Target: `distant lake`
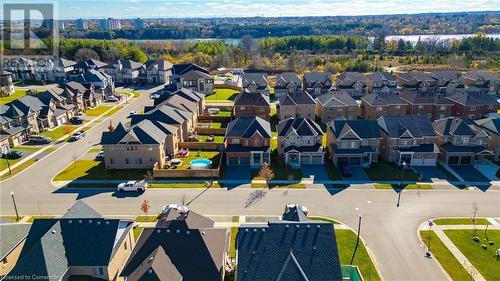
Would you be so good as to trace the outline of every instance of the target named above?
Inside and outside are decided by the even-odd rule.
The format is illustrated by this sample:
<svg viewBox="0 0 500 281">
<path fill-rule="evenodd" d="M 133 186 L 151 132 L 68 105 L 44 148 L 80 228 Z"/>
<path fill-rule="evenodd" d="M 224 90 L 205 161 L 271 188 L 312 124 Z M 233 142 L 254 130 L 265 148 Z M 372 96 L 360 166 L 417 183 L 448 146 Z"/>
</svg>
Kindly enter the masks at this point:
<svg viewBox="0 0 500 281">
<path fill-rule="evenodd" d="M 419 37 L 422 41 L 430 38 L 436 37 L 440 40 L 444 40 L 463 39 L 463 38 L 475 36 L 475 34 L 442 34 L 432 35 L 426 34 L 424 35 L 391 35 L 384 37 L 388 41 L 393 40 L 397 40 L 402 39 L 406 41 L 409 41 L 414 44 L 418 41 Z M 176 42 L 185 42 L 190 43 L 208 41 L 215 41 L 220 40 L 224 41 L 228 45 L 235 46 L 239 44 L 240 39 L 236 38 L 192 38 L 188 39 L 150 39 L 152 40 L 144 39 L 138 39 L 136 40 L 132 39 L 128 39 L 129 41 L 140 42 L 166 42 L 171 41 Z M 500 34 L 487 34 L 486 37 L 490 37 L 496 39 L 500 39 Z M 369 38 L 373 40 L 373 37 Z"/>
</svg>

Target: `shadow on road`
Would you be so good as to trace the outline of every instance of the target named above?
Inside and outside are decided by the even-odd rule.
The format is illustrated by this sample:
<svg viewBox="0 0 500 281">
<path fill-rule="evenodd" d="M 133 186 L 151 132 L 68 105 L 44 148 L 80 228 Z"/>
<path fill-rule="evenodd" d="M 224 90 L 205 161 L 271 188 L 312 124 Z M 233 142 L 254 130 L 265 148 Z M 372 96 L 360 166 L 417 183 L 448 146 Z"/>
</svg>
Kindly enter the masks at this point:
<svg viewBox="0 0 500 281">
<path fill-rule="evenodd" d="M 53 192 L 53 194 L 77 194 L 77 200 L 86 198 L 94 196 L 105 193 L 111 193 L 111 196 L 117 198 L 122 198 L 139 197 L 144 193 L 132 192 L 119 192 L 114 189 L 108 188 L 91 188 L 87 189 L 83 188 L 61 188 Z"/>
</svg>

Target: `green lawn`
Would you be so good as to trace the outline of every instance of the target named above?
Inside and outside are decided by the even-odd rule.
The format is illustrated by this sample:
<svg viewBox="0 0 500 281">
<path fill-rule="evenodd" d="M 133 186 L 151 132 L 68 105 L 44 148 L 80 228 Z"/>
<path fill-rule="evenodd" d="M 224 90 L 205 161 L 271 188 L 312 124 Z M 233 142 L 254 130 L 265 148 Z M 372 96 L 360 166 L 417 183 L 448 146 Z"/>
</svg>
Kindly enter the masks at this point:
<svg viewBox="0 0 500 281">
<path fill-rule="evenodd" d="M 95 147 L 91 148 L 88 152 L 89 153 L 98 153 L 103 149 L 100 147 Z"/>
<path fill-rule="evenodd" d="M 338 250 L 341 264 L 349 264 L 353 253 L 355 248 L 356 240 L 356 235 L 353 231 L 345 229 L 336 229 L 335 232 L 337 243 Z M 353 265 L 358 266 L 362 275 L 364 280 L 376 281 L 381 279 L 377 272 L 375 267 L 363 243 L 360 241 L 354 260 Z"/>
<path fill-rule="evenodd" d="M 30 159 L 25 162 L 21 164 L 15 168 L 11 170 L 11 174 L 8 173 L 8 172 L 1 176 L 0 175 L 0 180 L 3 180 L 8 178 L 22 171 L 30 166 L 36 162 L 36 160 L 32 159 Z"/>
<path fill-rule="evenodd" d="M 9 166 L 9 164 L 12 169 L 12 166 L 23 159 L 24 158 L 13 159 L 9 159 L 1 158 L 0 161 L 0 171 L 3 171 L 4 169 L 8 169 Z"/>
<path fill-rule="evenodd" d="M 55 216 L 45 215 L 39 215 L 35 216 L 31 216 L 27 221 L 27 222 L 31 223 L 36 219 L 51 219 L 55 218 Z"/>
<path fill-rule="evenodd" d="M 383 161 L 379 161 L 378 163 L 372 163 L 370 167 L 364 169 L 366 173 L 371 180 L 382 181 L 391 181 L 398 180 L 402 175 L 402 169 L 391 163 Z M 411 169 L 405 169 L 403 179 L 405 181 L 416 181 L 419 179 L 419 175 L 415 174 Z"/>
<path fill-rule="evenodd" d="M 17 150 L 24 151 L 35 152 L 43 148 L 43 146 L 26 146 L 20 145 L 22 146 L 17 146 L 12 148 L 12 150 Z"/>
<path fill-rule="evenodd" d="M 236 257 L 236 240 L 238 231 L 238 227 L 231 227 L 230 232 L 230 243 L 228 251 L 228 256 L 233 258 Z"/>
<path fill-rule="evenodd" d="M 54 141 L 59 139 L 66 135 L 66 134 L 70 134 L 74 131 L 75 131 L 77 127 L 73 125 L 68 125 L 62 125 L 55 128 L 54 129 L 41 132 L 41 136 L 42 135 L 49 137 Z"/>
<path fill-rule="evenodd" d="M 330 180 L 340 180 L 342 179 L 341 176 L 339 169 L 338 169 L 328 160 L 327 159 L 327 164 L 325 165 L 328 176 Z"/>
<path fill-rule="evenodd" d="M 235 98 L 238 93 L 239 95 L 239 91 L 230 89 L 214 89 L 214 94 L 206 96 L 205 100 L 209 102 L 211 101 L 222 102 L 226 101 L 230 102 L 234 101 Z"/>
<path fill-rule="evenodd" d="M 133 229 L 134 239 L 136 242 L 142 232 L 143 230 L 143 228 L 141 227 L 136 227 Z"/>
<path fill-rule="evenodd" d="M 224 136 L 213 136 L 214 140 L 213 142 L 218 143 L 223 143 L 224 141 Z M 209 136 L 207 135 L 198 135 L 198 139 L 202 142 L 206 142 L 206 141 Z"/>
<path fill-rule="evenodd" d="M 179 158 L 183 161 L 181 165 L 176 168 L 176 169 L 180 170 L 184 169 L 184 170 L 188 169 L 191 161 L 198 158 L 208 159 L 212 160 L 212 167 L 217 167 L 219 163 L 220 153 L 219 151 L 196 151 L 192 150 L 194 151 L 190 151 L 189 156 L 184 158 Z"/>
<path fill-rule="evenodd" d="M 311 220 L 315 220 L 328 222 L 334 224 L 339 224 L 339 222 L 331 218 L 320 216 L 314 216 L 308 215 L 308 218 Z"/>
<path fill-rule="evenodd" d="M 472 280 L 471 276 L 465 269 L 462 265 L 453 255 L 434 232 L 426 231 L 420 231 L 420 235 L 423 242 L 428 246 L 429 236 L 430 233 L 431 247 L 431 253 L 437 260 L 454 281 L 461 281 Z"/>
<path fill-rule="evenodd" d="M 459 249 L 462 253 L 470 261 L 486 280 L 493 281 L 497 281 L 500 274 L 500 259 L 496 258 L 495 254 L 500 244 L 500 230 L 488 230 L 486 239 L 483 229 L 475 232 L 472 230 L 444 230 L 444 232 L 449 238 Z M 476 236 L 480 238 L 480 242 L 476 242 L 471 239 Z M 482 249 L 481 244 L 487 245 L 487 249 Z M 493 241 L 495 245 L 488 245 L 488 241 Z"/>
<path fill-rule="evenodd" d="M 212 122 L 210 126 L 210 128 L 214 129 L 217 128 L 222 128 L 222 123 L 218 122 Z"/>
<path fill-rule="evenodd" d="M 278 144 L 277 133 L 278 132 L 272 132 L 271 135 L 270 146 L 272 150 L 278 149 L 277 148 Z"/>
<path fill-rule="evenodd" d="M 218 113 L 215 115 L 213 116 L 217 116 L 228 117 L 232 116 L 232 111 L 222 110 L 220 110 L 219 113 Z"/>
<path fill-rule="evenodd" d="M 202 182 L 181 182 L 177 183 L 150 183 L 147 188 L 207 188 L 207 187 L 206 183 Z M 221 188 L 221 185 L 218 183 L 212 183 L 211 188 Z"/>
<path fill-rule="evenodd" d="M 428 190 L 433 189 L 431 184 L 409 184 L 407 185 L 402 185 L 403 189 L 418 190 L 416 189 Z M 400 186 L 396 184 L 374 184 L 375 189 L 400 189 Z"/>
<path fill-rule="evenodd" d="M 289 166 L 285 165 L 284 161 L 278 154 L 276 150 L 273 150 L 271 157 L 271 162 L 270 166 L 272 169 L 275 175 L 273 179 L 276 180 L 300 180 L 302 177 L 302 171 L 299 169 L 291 169 Z M 258 177 L 259 169 L 252 169 L 252 178 L 257 179 L 262 179 Z"/>
<path fill-rule="evenodd" d="M 85 114 L 89 116 L 99 116 L 101 115 L 112 108 L 113 108 L 113 106 L 107 105 L 100 105 L 94 108 L 89 109 L 85 111 Z"/>
<path fill-rule="evenodd" d="M 158 215 L 139 215 L 141 216 L 137 216 L 135 219 L 136 222 L 154 222 L 158 221 Z"/>
<path fill-rule="evenodd" d="M 122 106 L 118 106 L 114 108 L 105 114 L 104 113 L 104 117 L 109 117 L 111 116 L 118 111 L 122 109 Z"/>
<path fill-rule="evenodd" d="M 0 105 L 2 105 L 11 102 L 20 98 L 26 95 L 27 89 L 21 89 L 17 88 L 11 96 L 4 97 L 0 97 Z"/>
<path fill-rule="evenodd" d="M 112 170 L 106 170 L 103 162 L 95 160 L 90 160 L 86 159 L 84 160 L 78 160 L 74 162 L 69 166 L 55 176 L 54 180 L 57 181 L 86 180 L 101 180 L 99 179 L 108 180 L 140 180 L 144 179 L 146 174 L 148 170 L 134 169 Z"/>
<path fill-rule="evenodd" d="M 434 219 L 433 222 L 438 225 L 473 225 L 474 223 L 471 218 L 440 218 L 438 219 Z M 483 218 L 476 218 L 476 225 L 489 225 L 491 224 L 487 219 Z"/>
</svg>

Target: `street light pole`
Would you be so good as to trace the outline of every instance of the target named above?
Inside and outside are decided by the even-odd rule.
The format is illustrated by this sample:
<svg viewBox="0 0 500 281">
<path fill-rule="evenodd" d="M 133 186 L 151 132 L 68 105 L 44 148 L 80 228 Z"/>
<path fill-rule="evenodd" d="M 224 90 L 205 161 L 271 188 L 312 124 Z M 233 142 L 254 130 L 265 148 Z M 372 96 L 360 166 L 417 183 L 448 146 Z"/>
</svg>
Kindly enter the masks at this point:
<svg viewBox="0 0 500 281">
<path fill-rule="evenodd" d="M 402 189 L 402 185 L 404 180 L 404 171 L 406 166 L 406 162 L 404 161 L 403 160 L 403 165 L 402 174 L 400 179 L 399 188 L 398 196 L 397 207 L 401 206 L 400 205 L 400 201 Z"/>
<path fill-rule="evenodd" d="M 360 230 L 362 219 L 362 215 L 360 212 L 359 217 L 358 223 L 357 236 L 356 244 L 350 263 L 350 265 L 352 265 L 354 260 L 357 249 L 359 244 L 360 234 Z"/>
<path fill-rule="evenodd" d="M 16 217 L 16 221 L 19 221 L 19 214 L 17 209 L 16 200 L 15 202 L 14 192 L 12 191 L 11 190 L 10 194 L 12 198 L 14 207 L 15 209 Z"/>
</svg>

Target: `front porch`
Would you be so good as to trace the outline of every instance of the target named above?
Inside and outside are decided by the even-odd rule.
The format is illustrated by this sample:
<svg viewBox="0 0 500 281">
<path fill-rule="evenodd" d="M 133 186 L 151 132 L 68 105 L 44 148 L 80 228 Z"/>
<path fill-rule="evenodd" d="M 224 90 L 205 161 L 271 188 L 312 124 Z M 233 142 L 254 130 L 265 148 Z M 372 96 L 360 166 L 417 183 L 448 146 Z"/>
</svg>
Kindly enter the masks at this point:
<svg viewBox="0 0 500 281">
<path fill-rule="evenodd" d="M 301 165 L 320 165 L 324 164 L 325 152 L 323 148 L 319 145 L 311 147 L 290 147 L 285 150 L 283 156 L 285 163 L 293 168 L 300 168 Z"/>
<path fill-rule="evenodd" d="M 436 166 L 437 160 L 439 153 L 438 147 L 434 144 L 421 144 L 423 145 L 401 148 L 397 149 L 396 153 L 397 152 L 395 161 L 397 165 L 402 166 Z"/>
</svg>

